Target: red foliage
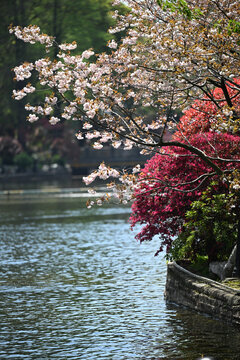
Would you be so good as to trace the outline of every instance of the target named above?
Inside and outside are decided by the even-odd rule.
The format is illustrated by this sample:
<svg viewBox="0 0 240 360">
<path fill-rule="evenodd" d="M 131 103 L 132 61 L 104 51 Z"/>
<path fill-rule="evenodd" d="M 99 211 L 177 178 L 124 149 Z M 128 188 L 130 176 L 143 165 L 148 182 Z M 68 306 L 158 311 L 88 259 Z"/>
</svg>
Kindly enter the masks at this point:
<svg viewBox="0 0 240 360">
<path fill-rule="evenodd" d="M 224 123 L 224 109 L 227 105 L 223 92 L 222 88 L 215 88 L 212 94 L 213 99 L 217 102 L 221 109 L 221 110 L 218 109 L 215 103 L 205 96 L 202 100 L 196 100 L 190 109 L 186 110 L 181 118 L 178 126 L 178 130 L 175 134 L 175 138 L 182 139 L 184 136 L 188 138 L 190 136 L 201 133 L 207 132 L 216 125 L 216 115 L 219 114 L 221 118 L 220 122 Z M 230 83 L 227 87 L 228 94 L 231 99 L 235 112 L 236 113 L 240 114 L 240 94 L 238 90 L 230 88 Z M 235 83 L 240 84 L 240 79 L 234 79 Z"/>
<path fill-rule="evenodd" d="M 189 209 L 191 202 L 197 200 L 201 195 L 201 191 L 206 188 L 210 180 L 208 179 L 201 184 L 201 179 L 191 184 L 186 184 L 196 179 L 201 175 L 212 171 L 212 169 L 200 158 L 181 148 L 170 148 L 167 152 L 168 155 L 163 155 L 157 154 L 147 162 L 139 178 L 139 186 L 135 193 L 136 199 L 132 206 L 132 214 L 130 218 L 131 228 L 138 224 L 145 224 L 141 231 L 136 237 L 141 242 L 146 240 L 150 240 L 156 235 L 161 235 L 161 245 L 159 251 L 162 251 L 164 246 L 169 247 L 173 238 L 181 232 L 185 213 Z M 203 135 L 193 135 L 190 143 L 202 150 L 210 156 L 216 156 L 233 159 L 240 158 L 238 149 L 240 145 L 240 137 L 227 134 L 207 133 Z M 231 169 L 234 163 L 228 162 L 218 162 L 222 169 Z M 227 186 L 219 181 L 218 190 L 222 192 L 227 190 Z M 200 184 L 200 188 L 194 189 Z"/>
</svg>

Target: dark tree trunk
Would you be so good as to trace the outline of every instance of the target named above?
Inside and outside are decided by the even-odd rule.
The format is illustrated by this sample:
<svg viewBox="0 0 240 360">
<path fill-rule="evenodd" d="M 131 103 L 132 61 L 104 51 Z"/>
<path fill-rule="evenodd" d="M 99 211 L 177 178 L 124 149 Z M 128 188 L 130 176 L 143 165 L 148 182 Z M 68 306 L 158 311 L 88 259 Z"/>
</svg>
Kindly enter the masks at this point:
<svg viewBox="0 0 240 360">
<path fill-rule="evenodd" d="M 239 206 L 238 214 L 238 218 L 237 235 L 237 244 L 236 255 L 235 266 L 233 272 L 233 276 L 239 278 L 240 278 L 240 217 L 239 219 L 240 212 L 240 208 Z"/>
<path fill-rule="evenodd" d="M 23 148 L 25 148 L 26 138 L 26 124 L 27 126 L 26 120 L 25 101 L 17 101 L 16 106 L 17 133 L 18 142 L 19 141 Z M 15 5 L 14 10 L 15 8 L 14 19 L 14 25 L 26 26 L 26 11 L 25 7 L 24 0 L 15 0 Z M 19 64 L 23 62 L 25 58 L 26 46 L 24 42 L 20 40 L 16 40 L 16 45 L 15 49 L 16 49 L 15 55 L 16 59 L 16 64 Z M 26 84 L 22 82 L 16 82 L 16 90 L 20 90 Z"/>
</svg>

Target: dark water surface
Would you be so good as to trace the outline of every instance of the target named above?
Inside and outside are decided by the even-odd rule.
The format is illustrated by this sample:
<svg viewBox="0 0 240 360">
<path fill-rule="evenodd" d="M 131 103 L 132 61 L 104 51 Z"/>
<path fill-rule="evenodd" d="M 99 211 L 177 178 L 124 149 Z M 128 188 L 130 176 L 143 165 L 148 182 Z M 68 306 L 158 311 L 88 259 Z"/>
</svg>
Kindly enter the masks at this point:
<svg viewBox="0 0 240 360">
<path fill-rule="evenodd" d="M 163 298 L 166 273 L 166 265 L 163 256 L 153 257 L 154 253 L 158 246 L 158 240 L 140 245 L 136 242 L 127 222 L 130 209 L 114 205 L 104 208 L 86 209 L 84 200 L 74 192 L 74 197 L 64 196 L 27 198 L 23 196 L 0 200 L 0 359 L 82 359 L 86 360 L 109 359 L 115 360 L 132 359 L 150 360 L 171 359 L 195 360 L 204 355 L 212 356 L 217 360 L 240 359 L 240 332 L 234 328 L 223 323 L 191 312 L 166 305 Z"/>
</svg>

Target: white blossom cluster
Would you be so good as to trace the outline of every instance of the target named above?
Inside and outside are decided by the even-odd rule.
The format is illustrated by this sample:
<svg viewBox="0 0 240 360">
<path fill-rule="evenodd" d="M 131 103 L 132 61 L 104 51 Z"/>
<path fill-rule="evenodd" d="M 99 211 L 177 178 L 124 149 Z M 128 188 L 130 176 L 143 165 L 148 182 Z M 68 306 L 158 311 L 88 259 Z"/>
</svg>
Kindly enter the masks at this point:
<svg viewBox="0 0 240 360">
<path fill-rule="evenodd" d="M 10 27 L 9 31 L 10 33 L 14 33 L 17 38 L 22 40 L 25 42 L 29 42 L 30 44 L 34 44 L 37 42 L 39 42 L 46 45 L 46 47 L 51 47 L 53 44 L 53 37 L 47 35 L 40 32 L 40 28 L 37 26 L 33 26 L 31 25 L 23 28 L 19 26 L 11 27 Z"/>
<path fill-rule="evenodd" d="M 111 177 L 117 178 L 120 177 L 120 173 L 115 169 L 109 168 L 111 167 L 106 166 L 104 162 L 102 162 L 99 166 L 98 170 L 97 170 L 93 172 L 88 176 L 83 178 L 84 181 L 86 185 L 88 185 L 92 183 L 98 176 L 99 178 L 100 179 L 105 180 Z"/>
</svg>

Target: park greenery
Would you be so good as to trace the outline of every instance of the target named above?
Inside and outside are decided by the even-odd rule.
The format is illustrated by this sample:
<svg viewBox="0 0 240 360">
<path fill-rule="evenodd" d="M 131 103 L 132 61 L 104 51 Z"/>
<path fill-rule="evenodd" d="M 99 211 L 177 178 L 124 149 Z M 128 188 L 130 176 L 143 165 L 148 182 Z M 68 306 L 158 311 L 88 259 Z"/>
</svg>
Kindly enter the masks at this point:
<svg viewBox="0 0 240 360">
<path fill-rule="evenodd" d="M 77 53 L 77 43 L 69 38 L 62 42 L 55 36 L 46 35 L 37 25 L 10 27 L 10 32 L 25 43 L 41 43 L 47 54 L 34 61 L 25 61 L 14 68 L 17 84 L 24 82 L 13 91 L 13 97 L 19 101 L 28 96 L 29 102 L 24 107 L 29 113 L 27 119 L 29 123 L 38 123 L 42 117 L 47 118 L 50 124 L 58 126 L 63 121 L 75 120 L 78 126 L 77 139 L 92 141 L 93 148 L 100 151 L 106 144 L 129 151 L 134 146 L 139 148 L 142 154 L 153 156 L 142 170 L 138 164 L 132 169 L 112 169 L 103 162 L 98 169 L 84 179 L 87 186 L 97 178 L 106 180 L 111 177 L 118 179 L 108 184 L 110 192 L 96 201 L 99 206 L 113 195 L 122 202 L 134 200 L 131 219 L 132 225 L 145 224 L 142 230 L 137 236 L 141 241 L 150 240 L 156 235 L 160 236 L 159 253 L 165 246 L 169 256 L 175 258 L 188 257 L 194 260 L 198 254 L 208 256 L 208 261 L 226 259 L 237 240 L 237 273 L 240 277 L 240 236 L 239 225 L 240 207 L 239 144 L 240 122 L 239 114 L 240 88 L 239 76 L 240 12 L 238 1 L 220 0 L 175 0 L 169 1 L 150 0 L 124 1 L 127 10 L 121 14 L 116 8 L 112 14 L 115 22 L 108 34 L 116 37 L 108 40 L 106 51 L 98 54 L 91 48 Z M 114 1 L 113 6 L 120 6 L 121 1 Z M 88 201 L 88 207 L 92 206 L 94 201 Z"/>
<path fill-rule="evenodd" d="M 39 57 L 43 57 L 45 52 L 42 46 L 37 44 L 33 46 L 9 36 L 8 28 L 10 24 L 25 26 L 32 24 L 38 24 L 45 33 L 49 33 L 59 42 L 78 40 L 78 48 L 75 54 L 80 53 L 87 48 L 92 48 L 97 52 L 101 52 L 107 49 L 105 43 L 114 36 L 108 33 L 108 28 L 115 23 L 110 14 L 112 7 L 109 0 L 73 0 L 69 2 L 62 0 L 44 0 L 40 2 L 33 0 L 26 1 L 22 0 L 16 0 L 10 1 L 2 0 L 0 4 L 1 20 L 0 32 L 1 40 L 0 65 L 1 70 L 0 75 L 0 106 L 1 110 L 0 125 L 0 160 L 3 165 L 15 165 L 16 158 L 22 151 L 30 157 L 38 158 L 39 163 L 48 163 L 53 161 L 54 156 L 58 155 L 63 160 L 72 155 L 72 147 L 76 152 L 79 147 L 78 141 L 74 142 L 66 139 L 74 139 L 75 128 L 73 123 L 63 122 L 57 127 L 48 126 L 49 122 L 42 119 L 38 126 L 32 126 L 26 119 L 27 113 L 25 107 L 27 101 L 17 102 L 11 97 L 13 89 L 20 89 L 21 85 L 12 81 L 12 69 L 17 63 L 22 63 L 27 59 L 31 61 Z M 51 54 L 53 59 L 56 55 L 54 49 Z"/>
</svg>

